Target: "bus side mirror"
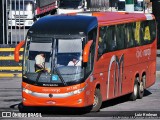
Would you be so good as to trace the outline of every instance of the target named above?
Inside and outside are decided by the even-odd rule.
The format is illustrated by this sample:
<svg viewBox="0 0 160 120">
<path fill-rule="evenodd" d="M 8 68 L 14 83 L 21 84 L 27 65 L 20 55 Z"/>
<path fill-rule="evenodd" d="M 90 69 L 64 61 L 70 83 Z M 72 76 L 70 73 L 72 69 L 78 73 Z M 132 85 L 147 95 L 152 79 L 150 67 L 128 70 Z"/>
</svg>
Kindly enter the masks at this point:
<svg viewBox="0 0 160 120">
<path fill-rule="evenodd" d="M 24 45 L 25 41 L 24 40 L 20 42 L 16 47 L 14 51 L 14 60 L 17 62 L 19 62 L 19 52 L 20 48 Z"/>
<path fill-rule="evenodd" d="M 84 48 L 83 55 L 83 62 L 86 63 L 88 62 L 90 49 L 93 42 L 93 40 L 89 40 L 91 41 L 88 41 Z"/>
</svg>

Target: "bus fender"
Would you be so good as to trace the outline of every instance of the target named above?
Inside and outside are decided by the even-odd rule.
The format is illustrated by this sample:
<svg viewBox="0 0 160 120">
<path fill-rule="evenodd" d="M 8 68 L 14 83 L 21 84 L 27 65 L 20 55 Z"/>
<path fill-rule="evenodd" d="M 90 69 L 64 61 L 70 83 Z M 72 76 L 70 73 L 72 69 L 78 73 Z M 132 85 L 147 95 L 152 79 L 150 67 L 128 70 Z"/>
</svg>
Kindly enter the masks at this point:
<svg viewBox="0 0 160 120">
<path fill-rule="evenodd" d="M 135 78 L 139 77 L 138 82 L 139 84 L 140 82 L 140 75 L 139 71 L 136 71 L 133 77 L 134 77 L 133 80 L 133 84 L 135 80 Z"/>
<path fill-rule="evenodd" d="M 99 88 L 100 90 L 100 92 L 102 95 L 101 86 L 100 82 L 97 81 L 94 85 L 94 89 L 93 94 L 95 92 L 96 88 Z"/>
<path fill-rule="evenodd" d="M 100 86 L 98 88 L 100 89 L 101 86 L 99 82 L 97 81 L 95 84 L 94 88 L 97 88 L 98 84 Z"/>
<path fill-rule="evenodd" d="M 141 81 L 144 74 L 146 75 L 146 70 L 144 68 L 141 73 L 140 79 Z"/>
</svg>

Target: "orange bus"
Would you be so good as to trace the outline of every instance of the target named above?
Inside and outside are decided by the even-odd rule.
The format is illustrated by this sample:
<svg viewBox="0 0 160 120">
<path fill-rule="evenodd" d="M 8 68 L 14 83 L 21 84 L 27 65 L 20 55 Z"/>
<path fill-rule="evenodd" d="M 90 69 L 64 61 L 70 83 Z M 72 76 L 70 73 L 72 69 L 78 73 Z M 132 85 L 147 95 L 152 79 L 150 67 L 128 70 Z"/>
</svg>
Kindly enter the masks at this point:
<svg viewBox="0 0 160 120">
<path fill-rule="evenodd" d="M 80 107 L 92 106 L 91 111 L 99 111 L 102 102 L 111 99 L 116 98 L 123 95 L 130 94 L 130 99 L 135 100 L 138 98 L 142 98 L 144 93 L 144 89 L 149 87 L 155 83 L 156 69 L 156 50 L 157 46 L 156 35 L 156 25 L 154 16 L 150 14 L 134 13 L 103 12 L 91 12 L 89 13 L 78 13 L 67 15 L 46 16 L 38 20 L 29 30 L 26 37 L 26 40 L 19 43 L 15 49 L 15 60 L 19 62 L 19 50 L 24 44 L 24 54 L 22 78 L 22 108 L 28 106 L 46 106 L 77 107 L 82 108 Z M 37 63 L 42 65 L 38 70 L 35 68 Z M 72 62 L 75 64 L 70 64 Z"/>
</svg>

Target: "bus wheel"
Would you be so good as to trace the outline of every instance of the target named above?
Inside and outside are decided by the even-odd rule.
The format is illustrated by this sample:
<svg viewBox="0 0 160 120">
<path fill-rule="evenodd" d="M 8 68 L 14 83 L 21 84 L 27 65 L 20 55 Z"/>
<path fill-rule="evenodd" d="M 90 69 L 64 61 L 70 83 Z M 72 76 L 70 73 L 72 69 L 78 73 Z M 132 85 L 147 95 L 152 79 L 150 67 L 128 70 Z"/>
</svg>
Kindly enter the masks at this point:
<svg viewBox="0 0 160 120">
<path fill-rule="evenodd" d="M 26 112 L 26 108 L 25 110 L 23 103 L 22 103 L 18 104 L 18 106 L 19 112 L 24 113 Z"/>
<path fill-rule="evenodd" d="M 142 78 L 142 79 L 139 84 L 138 87 L 138 98 L 141 99 L 143 98 L 144 92 L 144 86 L 146 85 L 144 85 L 146 77 L 145 74 Z"/>
<path fill-rule="evenodd" d="M 134 83 L 134 88 L 132 94 L 131 92 L 130 100 L 135 101 L 137 99 L 138 91 L 138 79 L 140 78 L 137 77 Z"/>
<path fill-rule="evenodd" d="M 96 88 L 94 96 L 94 102 L 92 108 L 92 110 L 90 111 L 94 112 L 98 112 L 99 111 L 102 104 L 102 97 L 100 91 L 100 89 Z"/>
<path fill-rule="evenodd" d="M 18 106 L 19 112 L 23 113 L 34 112 L 34 109 L 32 109 L 29 107 L 23 105 L 23 103 L 19 103 Z"/>
</svg>

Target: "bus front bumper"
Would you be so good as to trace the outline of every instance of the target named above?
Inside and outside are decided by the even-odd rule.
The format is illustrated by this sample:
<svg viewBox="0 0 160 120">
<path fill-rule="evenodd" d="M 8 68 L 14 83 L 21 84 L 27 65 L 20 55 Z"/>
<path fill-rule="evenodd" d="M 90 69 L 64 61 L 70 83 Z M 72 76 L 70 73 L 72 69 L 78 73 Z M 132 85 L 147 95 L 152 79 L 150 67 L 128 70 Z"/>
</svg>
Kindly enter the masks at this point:
<svg viewBox="0 0 160 120">
<path fill-rule="evenodd" d="M 86 92 L 86 91 L 81 89 L 80 91 L 74 91 L 70 93 L 55 94 L 43 93 L 32 93 L 29 91 L 27 91 L 23 90 L 22 97 L 23 95 L 22 101 L 24 106 L 51 106 L 68 107 L 83 107 L 88 106 L 90 99 L 89 101 L 89 96 L 85 94 Z"/>
</svg>

